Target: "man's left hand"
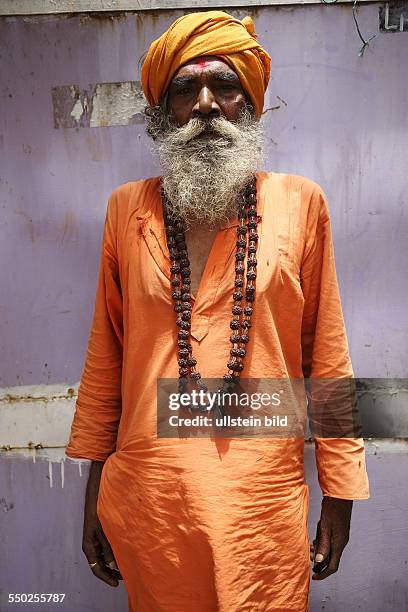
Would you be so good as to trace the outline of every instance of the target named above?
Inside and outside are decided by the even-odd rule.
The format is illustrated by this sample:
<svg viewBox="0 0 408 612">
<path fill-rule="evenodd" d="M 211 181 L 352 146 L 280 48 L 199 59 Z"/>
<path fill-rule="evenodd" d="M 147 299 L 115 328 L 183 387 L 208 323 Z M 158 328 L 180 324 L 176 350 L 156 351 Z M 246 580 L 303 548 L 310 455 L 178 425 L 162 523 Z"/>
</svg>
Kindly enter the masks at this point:
<svg viewBox="0 0 408 612">
<path fill-rule="evenodd" d="M 311 546 L 311 559 L 314 563 L 312 580 L 323 580 L 338 570 L 341 556 L 344 549 L 348 542 L 353 501 L 329 497 L 324 497 L 322 503 L 321 516 L 317 526 L 316 538 Z"/>
</svg>

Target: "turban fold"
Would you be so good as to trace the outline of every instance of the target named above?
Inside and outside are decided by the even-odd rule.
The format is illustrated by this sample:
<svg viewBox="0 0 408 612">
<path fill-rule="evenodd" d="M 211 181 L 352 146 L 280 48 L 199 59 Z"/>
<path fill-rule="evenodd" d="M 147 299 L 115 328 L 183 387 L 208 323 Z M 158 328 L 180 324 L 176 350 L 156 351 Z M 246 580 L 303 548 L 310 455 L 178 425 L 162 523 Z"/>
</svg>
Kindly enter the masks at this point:
<svg viewBox="0 0 408 612">
<path fill-rule="evenodd" d="M 208 11 L 188 14 L 177 19 L 166 32 L 152 43 L 142 66 L 142 84 L 145 96 L 151 106 L 156 105 L 169 86 L 173 76 L 182 65 L 199 56 L 218 56 L 229 64 L 239 77 L 242 86 L 253 103 L 257 117 L 261 117 L 264 101 L 264 93 L 269 82 L 271 58 L 257 41 L 252 19 L 248 16 L 241 21 L 222 11 Z"/>
</svg>

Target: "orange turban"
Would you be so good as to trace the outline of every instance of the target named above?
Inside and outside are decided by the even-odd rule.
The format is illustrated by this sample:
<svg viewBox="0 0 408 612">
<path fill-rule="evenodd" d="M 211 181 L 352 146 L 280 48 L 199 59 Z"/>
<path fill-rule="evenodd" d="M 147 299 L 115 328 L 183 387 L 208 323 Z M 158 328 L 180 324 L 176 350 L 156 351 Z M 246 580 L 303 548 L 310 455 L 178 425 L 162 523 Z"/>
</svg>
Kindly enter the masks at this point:
<svg viewBox="0 0 408 612">
<path fill-rule="evenodd" d="M 261 117 L 264 101 L 264 93 L 269 82 L 271 58 L 257 41 L 252 19 L 248 16 L 241 21 L 222 11 L 209 11 L 187 14 L 177 19 L 164 34 L 153 42 L 150 47 L 142 67 L 142 84 L 145 95 L 151 106 L 155 106 L 168 87 L 173 76 L 180 67 L 194 58 L 207 55 L 219 56 L 228 63 L 238 76 L 244 89 L 253 103 L 257 117 Z"/>
</svg>

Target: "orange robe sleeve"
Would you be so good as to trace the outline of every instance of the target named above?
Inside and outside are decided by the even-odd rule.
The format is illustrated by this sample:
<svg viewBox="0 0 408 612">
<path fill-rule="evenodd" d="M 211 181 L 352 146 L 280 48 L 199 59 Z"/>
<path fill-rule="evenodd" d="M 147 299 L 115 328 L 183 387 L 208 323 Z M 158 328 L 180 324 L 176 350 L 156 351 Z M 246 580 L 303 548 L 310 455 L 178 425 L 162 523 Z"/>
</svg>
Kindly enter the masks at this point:
<svg viewBox="0 0 408 612">
<path fill-rule="evenodd" d="M 315 183 L 310 198 L 310 205 L 307 219 L 306 242 L 301 265 L 301 285 L 305 301 L 302 322 L 302 366 L 304 376 L 319 379 L 325 378 L 334 379 L 353 377 L 353 373 L 342 310 L 335 265 L 329 210 L 325 195 Z M 367 499 L 369 495 L 368 477 L 366 472 L 364 442 L 362 438 L 324 438 L 315 436 L 316 462 L 320 486 L 324 496 L 346 499 Z"/>
<path fill-rule="evenodd" d="M 123 349 L 123 310 L 117 251 L 117 196 L 114 191 L 109 200 L 105 222 L 93 319 L 85 362 L 79 387 L 76 408 L 66 453 L 68 457 L 104 461 L 116 448 L 117 432 L 121 415 L 121 384 Z"/>
</svg>

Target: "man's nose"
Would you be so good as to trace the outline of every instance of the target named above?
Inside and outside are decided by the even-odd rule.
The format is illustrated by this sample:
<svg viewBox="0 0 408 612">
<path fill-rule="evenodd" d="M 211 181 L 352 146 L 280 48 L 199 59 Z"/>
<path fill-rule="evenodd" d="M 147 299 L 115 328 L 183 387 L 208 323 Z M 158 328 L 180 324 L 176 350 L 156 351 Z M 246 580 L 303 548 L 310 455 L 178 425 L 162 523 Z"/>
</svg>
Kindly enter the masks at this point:
<svg viewBox="0 0 408 612">
<path fill-rule="evenodd" d="M 221 110 L 217 102 L 215 97 L 211 91 L 207 86 L 203 86 L 200 90 L 198 94 L 196 102 L 192 110 L 192 118 L 203 116 L 208 117 L 219 117 L 221 114 Z"/>
</svg>

